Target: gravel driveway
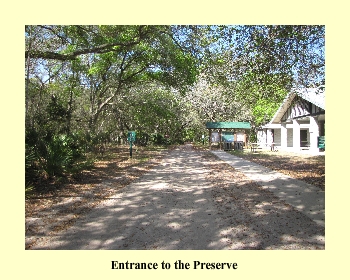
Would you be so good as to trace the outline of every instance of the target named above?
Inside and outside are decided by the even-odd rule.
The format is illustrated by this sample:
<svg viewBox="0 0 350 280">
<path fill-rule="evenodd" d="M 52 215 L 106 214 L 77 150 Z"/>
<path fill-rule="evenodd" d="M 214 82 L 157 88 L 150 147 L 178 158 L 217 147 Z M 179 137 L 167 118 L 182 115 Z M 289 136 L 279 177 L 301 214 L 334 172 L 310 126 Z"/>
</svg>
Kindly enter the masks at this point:
<svg viewBox="0 0 350 280">
<path fill-rule="evenodd" d="M 112 197 L 106 200 L 66 230 L 44 238 L 30 249 L 68 249 L 81 250 L 118 249 L 122 250 L 139 249 L 193 250 L 252 249 L 324 249 L 324 228 L 259 186 L 231 167 L 223 163 L 213 155 L 204 151 L 195 151 L 189 144 L 174 150 L 166 156 L 160 164 Z"/>
</svg>

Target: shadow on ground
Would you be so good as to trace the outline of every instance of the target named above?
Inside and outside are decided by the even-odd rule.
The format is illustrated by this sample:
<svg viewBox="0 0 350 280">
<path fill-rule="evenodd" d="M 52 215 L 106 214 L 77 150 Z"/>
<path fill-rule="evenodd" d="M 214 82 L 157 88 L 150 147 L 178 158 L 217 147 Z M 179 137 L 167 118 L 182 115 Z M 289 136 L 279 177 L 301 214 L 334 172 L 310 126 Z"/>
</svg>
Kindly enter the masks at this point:
<svg viewBox="0 0 350 280">
<path fill-rule="evenodd" d="M 136 181 L 105 201 L 65 231 L 60 231 L 36 244 L 32 249 L 52 249 L 97 250 L 104 249 L 136 250 L 150 249 L 180 250 L 265 249 L 324 249 L 324 229 L 310 219 L 245 177 L 239 172 L 221 163 L 214 157 L 203 151 L 195 152 L 189 145 L 173 151 L 157 166 Z"/>
</svg>

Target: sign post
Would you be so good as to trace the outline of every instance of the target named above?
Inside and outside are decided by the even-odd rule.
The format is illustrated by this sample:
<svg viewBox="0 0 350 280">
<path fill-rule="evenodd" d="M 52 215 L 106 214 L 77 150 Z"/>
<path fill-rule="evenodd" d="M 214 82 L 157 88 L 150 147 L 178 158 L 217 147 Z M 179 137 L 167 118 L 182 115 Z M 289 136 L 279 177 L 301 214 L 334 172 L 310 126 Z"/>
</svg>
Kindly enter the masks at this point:
<svg viewBox="0 0 350 280">
<path fill-rule="evenodd" d="M 134 141 L 135 143 L 136 137 L 136 132 L 134 131 L 128 131 L 128 134 L 127 139 L 130 144 L 130 158 L 132 158 L 132 145 Z"/>
</svg>

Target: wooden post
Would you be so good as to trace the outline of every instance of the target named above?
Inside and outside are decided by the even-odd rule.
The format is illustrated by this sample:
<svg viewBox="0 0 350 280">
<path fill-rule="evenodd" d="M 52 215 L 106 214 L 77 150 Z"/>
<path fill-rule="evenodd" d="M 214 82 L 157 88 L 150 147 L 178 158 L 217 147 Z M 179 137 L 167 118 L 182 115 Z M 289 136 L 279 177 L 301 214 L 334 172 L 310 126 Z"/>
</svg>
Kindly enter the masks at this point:
<svg viewBox="0 0 350 280">
<path fill-rule="evenodd" d="M 220 150 L 222 150 L 222 129 L 220 129 L 219 132 L 219 136 Z"/>
<path fill-rule="evenodd" d="M 246 147 L 247 147 L 247 137 L 246 130 L 244 130 L 243 142 L 244 142 L 243 146 Z"/>
<path fill-rule="evenodd" d="M 209 129 L 209 150 L 211 150 L 211 129 Z"/>
</svg>

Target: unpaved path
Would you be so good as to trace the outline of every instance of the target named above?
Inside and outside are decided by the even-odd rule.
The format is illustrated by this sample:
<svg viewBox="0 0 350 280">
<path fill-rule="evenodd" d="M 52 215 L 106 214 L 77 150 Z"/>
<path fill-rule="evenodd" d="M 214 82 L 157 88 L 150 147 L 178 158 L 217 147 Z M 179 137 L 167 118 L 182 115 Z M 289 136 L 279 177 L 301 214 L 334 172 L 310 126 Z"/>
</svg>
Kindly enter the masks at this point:
<svg viewBox="0 0 350 280">
<path fill-rule="evenodd" d="M 207 152 L 194 151 L 189 144 L 173 151 L 163 159 L 162 163 L 115 195 L 106 200 L 66 230 L 58 232 L 52 236 L 44 238 L 30 249 L 119 249 L 123 250 L 136 249 L 168 249 L 172 250 L 185 249 L 197 250 L 202 249 L 324 249 L 324 228 L 320 227 L 309 218 L 250 181 L 237 171 L 225 165 Z"/>
</svg>

